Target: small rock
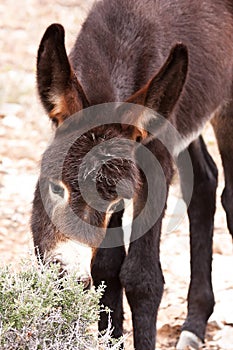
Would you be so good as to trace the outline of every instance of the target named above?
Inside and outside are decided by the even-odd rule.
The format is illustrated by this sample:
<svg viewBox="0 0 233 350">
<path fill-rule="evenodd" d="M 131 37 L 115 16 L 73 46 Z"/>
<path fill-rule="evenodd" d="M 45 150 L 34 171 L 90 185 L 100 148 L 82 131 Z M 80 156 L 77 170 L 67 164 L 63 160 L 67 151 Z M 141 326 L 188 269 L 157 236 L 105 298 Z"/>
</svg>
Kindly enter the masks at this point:
<svg viewBox="0 0 233 350">
<path fill-rule="evenodd" d="M 232 239 L 230 235 L 223 234 L 219 234 L 214 236 L 213 247 L 213 253 L 223 255 L 232 255 L 233 250 L 232 249 Z"/>
<path fill-rule="evenodd" d="M 0 109 L 0 113 L 3 117 L 5 116 L 12 115 L 16 115 L 23 111 L 23 109 L 21 105 L 16 103 L 5 103 L 1 105 Z"/>
<path fill-rule="evenodd" d="M 5 126 L 12 128 L 21 128 L 23 124 L 21 119 L 16 116 L 12 114 L 10 115 L 8 115 L 3 119 L 2 124 Z"/>
<path fill-rule="evenodd" d="M 225 326 L 223 330 L 220 332 L 221 336 L 221 339 L 216 343 L 219 345 L 220 349 L 225 350 L 232 350 L 233 346 L 233 327 L 227 326 Z"/>
<path fill-rule="evenodd" d="M 207 328 L 210 332 L 211 329 L 212 331 L 219 330 L 223 329 L 224 326 L 223 323 L 218 320 L 211 320 L 213 321 L 209 321 L 207 327 Z"/>
</svg>

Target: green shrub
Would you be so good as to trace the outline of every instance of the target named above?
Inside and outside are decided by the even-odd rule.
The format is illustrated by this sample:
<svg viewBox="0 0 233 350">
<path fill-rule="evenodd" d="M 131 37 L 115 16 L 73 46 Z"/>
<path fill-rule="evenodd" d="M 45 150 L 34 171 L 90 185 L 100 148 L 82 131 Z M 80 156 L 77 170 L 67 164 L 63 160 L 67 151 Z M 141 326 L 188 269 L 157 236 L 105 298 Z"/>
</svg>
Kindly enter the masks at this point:
<svg viewBox="0 0 233 350">
<path fill-rule="evenodd" d="M 99 302 L 104 290 L 104 285 L 99 286 L 97 290 L 84 291 L 82 285 L 78 284 L 74 275 L 65 276 L 61 278 L 58 277 L 58 269 L 55 267 L 46 268 L 41 266 L 38 268 L 30 262 L 24 263 L 18 272 L 12 272 L 12 267 L 0 267 L 0 350 L 67 350 L 110 349 L 115 350 L 119 349 L 123 340 L 115 341 L 111 339 L 111 325 L 110 321 L 108 329 L 104 334 L 98 334 L 96 325 L 99 318 L 100 312 L 108 312 L 100 307 Z"/>
</svg>

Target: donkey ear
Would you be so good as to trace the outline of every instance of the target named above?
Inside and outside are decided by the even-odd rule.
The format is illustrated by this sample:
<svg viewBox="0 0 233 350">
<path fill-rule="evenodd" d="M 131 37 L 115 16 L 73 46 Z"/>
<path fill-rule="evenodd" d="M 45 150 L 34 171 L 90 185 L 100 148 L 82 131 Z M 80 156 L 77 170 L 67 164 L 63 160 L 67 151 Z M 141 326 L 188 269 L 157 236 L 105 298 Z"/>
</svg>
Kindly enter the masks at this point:
<svg viewBox="0 0 233 350">
<path fill-rule="evenodd" d="M 172 48 L 168 57 L 164 64 L 157 74 L 142 88 L 129 98 L 126 102 L 140 104 L 152 109 L 163 116 L 163 117 L 168 118 L 180 96 L 184 85 L 187 73 L 188 63 L 188 53 L 187 48 L 184 44 L 179 43 Z"/>
<path fill-rule="evenodd" d="M 89 104 L 82 87 L 78 81 L 73 71 L 68 59 L 65 47 L 64 38 L 65 34 L 64 29 L 60 24 L 53 24 L 48 27 L 41 41 L 38 52 L 37 63 L 37 82 L 39 94 L 44 107 L 52 120 L 57 125 L 61 124 L 67 117 L 82 109 L 87 107 Z"/>
</svg>

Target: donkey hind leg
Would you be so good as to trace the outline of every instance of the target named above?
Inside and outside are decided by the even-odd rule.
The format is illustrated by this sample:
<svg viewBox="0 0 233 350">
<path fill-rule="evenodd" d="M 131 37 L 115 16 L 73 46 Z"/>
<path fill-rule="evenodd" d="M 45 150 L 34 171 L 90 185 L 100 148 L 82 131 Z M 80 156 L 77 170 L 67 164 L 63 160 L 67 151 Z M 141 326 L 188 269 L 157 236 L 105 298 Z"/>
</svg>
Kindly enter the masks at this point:
<svg viewBox="0 0 233 350">
<path fill-rule="evenodd" d="M 216 203 L 216 193 L 218 172 L 215 164 L 208 152 L 201 136 L 189 146 L 189 153 L 192 161 L 194 177 L 194 185 L 192 198 L 188 209 L 188 213 L 190 225 L 191 266 L 191 278 L 188 295 L 188 314 L 183 326 L 181 335 L 176 349 L 183 350 L 189 346 L 198 350 L 204 340 L 206 326 L 208 319 L 213 312 L 214 300 L 211 277 L 212 267 L 212 246 L 214 218 Z M 188 181 L 184 174 L 180 174 L 182 190 L 185 199 L 185 195 Z M 182 158 L 182 154 L 179 156 Z"/>
<path fill-rule="evenodd" d="M 108 234 L 108 229 L 102 246 L 110 248 L 100 248 L 98 249 L 94 260 L 92 264 L 92 274 L 94 285 L 97 287 L 104 281 L 106 288 L 100 302 L 105 306 L 107 306 L 112 312 L 110 313 L 111 319 L 111 326 L 113 330 L 112 334 L 113 338 L 120 338 L 123 334 L 123 289 L 119 277 L 120 269 L 125 257 L 125 249 L 123 245 L 123 231 L 121 227 L 121 220 L 123 212 L 121 211 L 113 214 L 108 227 L 110 228 L 115 227 L 118 231 L 117 238 L 118 242 L 114 241 L 115 247 L 111 248 L 112 244 L 111 239 Z M 105 312 L 101 312 L 99 323 L 98 325 L 99 331 L 103 331 L 107 329 L 109 324 L 109 315 Z"/>
<path fill-rule="evenodd" d="M 232 140 L 233 134 L 233 100 L 223 111 L 212 120 L 212 123 L 217 140 L 220 154 L 224 171 L 225 185 L 221 198 L 223 207 L 226 213 L 227 223 L 228 229 L 233 239 L 233 200 L 232 202 L 233 194 L 233 157 L 233 144 Z"/>
</svg>

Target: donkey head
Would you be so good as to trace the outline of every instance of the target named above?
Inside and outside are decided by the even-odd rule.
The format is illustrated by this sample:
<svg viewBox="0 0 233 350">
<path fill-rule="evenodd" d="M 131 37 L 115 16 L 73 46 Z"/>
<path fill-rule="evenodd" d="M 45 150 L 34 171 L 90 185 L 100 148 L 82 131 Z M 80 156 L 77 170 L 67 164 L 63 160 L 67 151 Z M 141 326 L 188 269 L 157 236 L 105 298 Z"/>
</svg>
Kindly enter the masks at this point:
<svg viewBox="0 0 233 350">
<path fill-rule="evenodd" d="M 137 165 L 135 154 L 137 147 L 142 141 L 145 145 L 153 136 L 146 129 L 147 124 L 153 122 L 153 115 L 148 118 L 143 112 L 146 106 L 168 119 L 181 94 L 187 73 L 188 59 L 186 47 L 181 44 L 174 46 L 161 69 L 138 91 L 128 98 L 126 105 L 117 103 L 109 109 L 108 104 L 99 109 L 90 106 L 88 98 L 71 65 L 67 56 L 64 44 L 64 31 L 62 26 L 54 24 L 46 30 L 39 47 L 37 65 L 37 76 L 38 90 L 42 103 L 53 123 L 57 127 L 53 141 L 43 155 L 40 176 L 35 193 L 32 217 L 32 229 L 34 242 L 45 262 L 59 262 L 63 271 L 77 270 L 79 280 L 83 281 L 86 287 L 90 282 L 90 265 L 96 249 L 104 239 L 109 220 L 116 207 L 121 211 L 122 199 L 135 199 L 139 190 L 141 182 L 141 175 Z"/>
</svg>

